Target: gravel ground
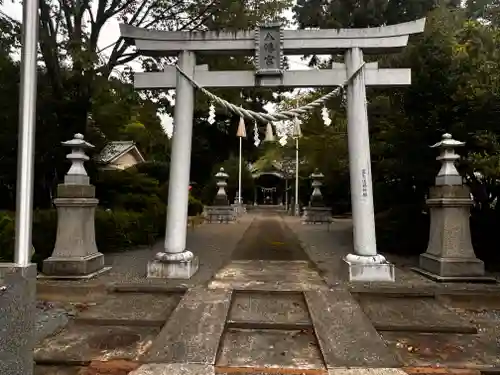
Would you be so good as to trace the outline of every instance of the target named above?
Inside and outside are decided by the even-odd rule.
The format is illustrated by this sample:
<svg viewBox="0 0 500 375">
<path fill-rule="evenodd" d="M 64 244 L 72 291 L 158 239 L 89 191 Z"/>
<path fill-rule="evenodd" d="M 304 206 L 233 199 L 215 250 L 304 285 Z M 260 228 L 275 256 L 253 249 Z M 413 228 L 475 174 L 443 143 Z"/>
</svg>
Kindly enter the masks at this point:
<svg viewBox="0 0 500 375">
<path fill-rule="evenodd" d="M 35 323 L 35 339 L 37 344 L 47 337 L 51 336 L 58 332 L 69 322 L 70 318 L 76 314 L 76 310 L 70 305 L 65 306 L 59 303 L 56 303 L 44 301 L 38 301 L 36 308 Z"/>
<path fill-rule="evenodd" d="M 105 255 L 105 264 L 113 268 L 109 271 L 96 278 L 88 280 L 69 281 L 41 280 L 39 282 L 52 285 L 91 285 L 135 283 L 144 284 L 160 284 L 167 287 L 177 287 L 181 286 L 190 287 L 207 283 L 214 273 L 229 260 L 233 251 L 253 220 L 256 215 L 248 214 L 241 217 L 237 222 L 229 224 L 204 224 L 197 227 L 193 230 L 189 227 L 187 237 L 187 248 L 192 251 L 199 257 L 200 267 L 198 272 L 189 280 L 182 281 L 176 280 L 162 280 L 146 279 L 146 268 L 148 261 L 152 260 L 157 252 L 163 251 L 163 239 L 150 248 L 143 248 Z"/>
<path fill-rule="evenodd" d="M 304 225 L 299 218 L 284 215 L 284 220 L 288 226 L 295 234 L 301 242 L 302 246 L 308 255 L 321 271 L 326 282 L 331 286 L 337 286 L 341 284 L 350 284 L 345 281 L 342 270 L 342 257 L 352 251 L 352 223 L 350 219 L 340 218 L 334 220 L 329 229 L 326 225 Z M 436 283 L 412 271 L 411 267 L 418 266 L 418 257 L 401 256 L 392 254 L 384 254 L 388 260 L 396 266 L 396 283 L 377 283 L 376 286 L 368 283 L 359 283 L 350 285 L 363 288 L 382 287 L 397 288 L 402 286 L 412 288 L 427 287 L 443 289 L 465 290 L 469 291 L 496 288 L 500 291 L 500 287 L 482 284 L 460 283 Z M 495 277 L 500 281 L 500 274 L 489 274 Z"/>
</svg>

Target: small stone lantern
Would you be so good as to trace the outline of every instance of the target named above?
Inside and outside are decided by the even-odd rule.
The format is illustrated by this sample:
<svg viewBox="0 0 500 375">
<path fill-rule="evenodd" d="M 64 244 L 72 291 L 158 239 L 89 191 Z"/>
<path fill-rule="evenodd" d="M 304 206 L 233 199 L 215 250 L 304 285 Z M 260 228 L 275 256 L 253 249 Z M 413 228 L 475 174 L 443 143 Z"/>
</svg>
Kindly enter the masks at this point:
<svg viewBox="0 0 500 375">
<path fill-rule="evenodd" d="M 71 148 L 71 153 L 66 156 L 72 164 L 64 179 L 64 183 L 57 186 L 57 198 L 53 201 L 57 209 L 58 221 L 57 234 L 55 246 L 52 256 L 43 261 L 43 277 L 50 278 L 60 278 L 75 279 L 88 278 L 110 269 L 104 267 L 104 256 L 97 249 L 95 238 L 95 211 L 98 201 L 95 197 L 95 187 L 89 183 L 89 179 L 83 163 L 89 159 L 84 150 L 95 147 L 86 141 L 82 134 L 75 134 L 74 139 L 62 143 L 63 145 Z"/>
<path fill-rule="evenodd" d="M 320 189 L 323 184 L 324 176 L 317 168 L 310 176 L 310 178 L 313 182 L 312 181 L 312 186 L 313 190 L 310 201 L 310 206 L 313 207 L 322 207 L 324 206 L 322 194 Z"/>
<path fill-rule="evenodd" d="M 440 149 L 440 154 L 436 159 L 442 163 L 441 168 L 435 180 L 435 186 L 430 188 L 429 197 L 426 202 L 430 210 L 430 233 L 428 247 L 425 253 L 421 254 L 418 268 L 414 270 L 436 281 L 456 281 L 461 282 L 471 280 L 489 280 L 484 275 L 484 263 L 475 256 L 474 250 L 471 242 L 470 225 L 469 219 L 472 202 L 469 188 L 463 184 L 463 180 L 456 168 L 455 163 L 460 157 L 455 152 L 455 147 L 464 147 L 465 143 L 454 140 L 450 134 L 444 134 L 441 141 L 430 147 Z"/>
<path fill-rule="evenodd" d="M 226 190 L 225 189 L 227 186 L 227 180 L 229 176 L 226 172 L 225 174 L 224 168 L 221 167 L 219 171 L 215 176 L 217 180 L 216 184 L 218 188 L 218 191 L 215 198 L 214 203 L 215 206 L 229 206 L 229 202 L 227 196 Z"/>
<path fill-rule="evenodd" d="M 224 170 L 224 168 L 220 168 L 219 172 L 215 175 L 217 182 L 218 191 L 214 200 L 214 204 L 211 206 L 205 206 L 204 213 L 206 220 L 210 223 L 228 223 L 233 222 L 236 218 L 236 214 L 234 208 L 230 205 L 225 188 L 227 187 L 227 180 L 229 176 Z"/>
<path fill-rule="evenodd" d="M 324 176 L 318 169 L 314 169 L 316 170 L 310 175 L 310 179 L 313 181 L 312 184 L 313 191 L 311 195 L 310 201 L 308 206 L 304 208 L 304 213 L 302 218 L 304 223 L 309 224 L 316 224 L 327 223 L 327 224 L 331 222 L 331 210 L 329 207 L 325 207 L 321 191 L 320 189 L 323 185 Z"/>
</svg>

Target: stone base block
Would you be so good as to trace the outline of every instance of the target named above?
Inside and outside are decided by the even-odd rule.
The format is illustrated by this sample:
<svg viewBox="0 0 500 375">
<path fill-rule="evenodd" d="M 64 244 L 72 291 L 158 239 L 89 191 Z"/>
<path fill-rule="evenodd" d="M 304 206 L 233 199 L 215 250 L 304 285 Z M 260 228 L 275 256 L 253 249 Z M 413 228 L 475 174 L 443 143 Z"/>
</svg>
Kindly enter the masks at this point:
<svg viewBox="0 0 500 375">
<path fill-rule="evenodd" d="M 419 264 L 419 268 L 423 270 L 442 277 L 473 277 L 484 276 L 485 272 L 484 263 L 477 258 L 462 258 L 442 257 L 438 257 L 428 253 L 420 254 Z"/>
<path fill-rule="evenodd" d="M 394 265 L 390 263 L 374 264 L 358 263 L 350 262 L 344 259 L 344 268 L 346 275 L 347 280 L 351 282 L 395 282 L 395 270 Z"/>
<path fill-rule="evenodd" d="M 104 255 L 98 252 L 84 257 L 50 257 L 43 261 L 43 266 L 42 271 L 45 276 L 61 277 L 68 278 L 87 278 L 91 275 L 99 273 L 104 269 Z"/>
<path fill-rule="evenodd" d="M 446 282 L 450 283 L 454 282 L 461 283 L 478 283 L 493 284 L 497 283 L 496 278 L 488 276 L 441 276 L 424 270 L 420 268 L 412 268 L 413 271 L 427 278 L 436 282 Z"/>
<path fill-rule="evenodd" d="M 24 267 L 10 263 L 0 263 L 0 369 L 0 375 L 17 374 L 32 375 L 34 367 L 33 351 L 35 346 L 36 276 L 37 271 L 35 263 Z"/>
<path fill-rule="evenodd" d="M 163 262 L 156 260 L 148 262 L 147 269 L 147 277 L 150 278 L 180 279 L 189 279 L 198 271 L 199 265 L 199 258 L 195 256 L 191 261 L 185 262 Z"/>
<path fill-rule="evenodd" d="M 235 211 L 233 207 L 229 206 L 209 206 L 205 208 L 204 214 L 208 223 L 230 223 L 235 221 L 236 217 Z"/>
<path fill-rule="evenodd" d="M 41 273 L 37 275 L 37 279 L 54 280 L 86 280 L 94 278 L 99 276 L 100 275 L 110 271 L 113 267 L 107 266 L 97 271 L 84 275 L 48 275 Z"/>
<path fill-rule="evenodd" d="M 168 364 L 145 364 L 140 367 L 136 370 L 130 373 L 130 375 L 215 375 L 215 370 L 213 365 L 198 364 L 178 363 L 170 363 Z"/>
<path fill-rule="evenodd" d="M 331 218 L 331 209 L 328 207 L 304 207 L 303 223 L 308 224 L 317 224 L 330 223 L 332 219 Z"/>
</svg>

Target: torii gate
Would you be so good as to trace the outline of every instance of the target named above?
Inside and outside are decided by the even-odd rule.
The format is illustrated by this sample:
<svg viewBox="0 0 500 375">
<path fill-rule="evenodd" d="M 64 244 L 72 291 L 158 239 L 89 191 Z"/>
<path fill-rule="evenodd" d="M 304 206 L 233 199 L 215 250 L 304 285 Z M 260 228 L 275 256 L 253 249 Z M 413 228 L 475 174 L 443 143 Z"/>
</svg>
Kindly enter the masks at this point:
<svg viewBox="0 0 500 375">
<path fill-rule="evenodd" d="M 411 69 L 379 69 L 378 63 L 369 63 L 359 70 L 363 63 L 363 54 L 378 54 L 398 51 L 407 45 L 409 35 L 423 32 L 425 24 L 425 18 L 416 21 L 383 27 L 358 29 L 283 30 L 280 24 L 268 24 L 260 26 L 254 31 L 226 32 L 171 32 L 147 30 L 124 24 L 120 24 L 121 36 L 134 44 L 143 55 L 178 56 L 178 65 L 182 71 L 204 88 L 242 87 L 332 87 L 344 84 L 355 72 L 360 70 L 347 84 L 348 143 L 353 226 L 354 253 L 349 255 L 345 259 L 350 280 L 370 281 L 385 280 L 394 281 L 393 267 L 377 252 L 373 200 L 368 122 L 365 85 L 376 86 L 409 85 L 411 81 Z M 194 87 L 175 67 L 169 66 L 162 72 L 136 73 L 134 85 L 138 89 L 176 89 L 176 99 L 170 173 L 165 246 L 165 252 L 157 254 L 155 260 L 148 265 L 148 277 L 190 278 L 198 267 L 197 257 L 186 248 L 188 193 L 190 170 L 194 101 Z M 256 55 L 257 71 L 209 71 L 207 65 L 196 65 L 196 54 Z M 334 63 L 332 69 L 301 71 L 284 71 L 282 65 L 283 55 L 330 54 L 344 53 L 344 63 Z"/>
</svg>

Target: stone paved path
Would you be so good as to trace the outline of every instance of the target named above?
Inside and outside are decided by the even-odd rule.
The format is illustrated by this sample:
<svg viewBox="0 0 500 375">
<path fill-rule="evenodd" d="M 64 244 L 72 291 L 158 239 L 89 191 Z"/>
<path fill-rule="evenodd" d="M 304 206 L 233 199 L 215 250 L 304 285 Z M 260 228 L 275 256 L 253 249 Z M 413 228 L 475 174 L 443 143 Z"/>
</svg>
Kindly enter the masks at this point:
<svg viewBox="0 0 500 375">
<path fill-rule="evenodd" d="M 351 285 L 341 278 L 341 257 L 350 250 L 351 229 L 349 220 L 336 221 L 328 231 L 325 226 L 303 225 L 295 218 L 266 213 L 245 216 L 237 225 L 204 225 L 189 235 L 188 244 L 202 259 L 200 270 L 190 281 L 171 280 L 152 283 L 144 279 L 145 264 L 155 250 L 143 250 L 107 258 L 114 267 L 113 273 L 88 283 L 60 284 L 43 283 L 40 295 L 55 296 L 57 288 L 63 291 L 62 301 L 80 300 L 75 319 L 40 343 L 36 349 L 37 375 L 185 375 L 241 374 L 258 375 L 312 374 L 325 375 L 363 375 L 442 374 L 479 375 L 478 371 L 500 366 L 500 294 L 490 294 L 495 288 L 476 289 L 466 297 L 436 285 L 403 267 L 397 272 L 398 282 L 388 285 Z M 115 284 L 115 289 L 107 291 L 104 285 Z M 453 291 L 468 290 L 464 286 Z"/>
<path fill-rule="evenodd" d="M 303 261 L 310 260 L 302 248 L 297 238 L 287 226 L 281 218 L 275 215 L 266 214 L 262 216 L 251 224 L 242 240 L 231 256 L 231 260 L 252 260 L 275 261 L 295 261 L 299 260 Z"/>
</svg>

